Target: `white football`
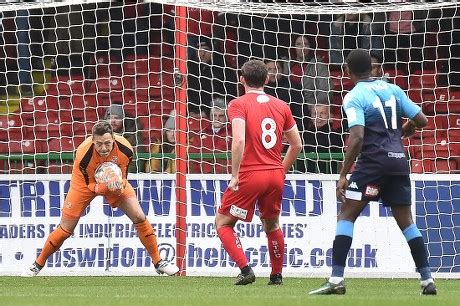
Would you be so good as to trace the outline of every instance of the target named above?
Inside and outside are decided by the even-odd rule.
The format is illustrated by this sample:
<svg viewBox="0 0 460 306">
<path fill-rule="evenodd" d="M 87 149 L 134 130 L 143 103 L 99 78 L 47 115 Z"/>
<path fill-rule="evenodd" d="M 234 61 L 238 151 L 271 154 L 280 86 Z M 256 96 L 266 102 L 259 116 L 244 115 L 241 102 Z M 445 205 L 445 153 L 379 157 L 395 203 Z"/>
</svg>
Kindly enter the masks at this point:
<svg viewBox="0 0 460 306">
<path fill-rule="evenodd" d="M 115 184 L 113 183 L 118 184 L 118 182 L 121 186 L 122 180 L 122 172 L 119 166 L 116 164 L 112 162 L 104 162 L 96 169 L 95 174 L 95 179 L 97 183 L 103 183 L 108 184 L 110 183 Z"/>
</svg>

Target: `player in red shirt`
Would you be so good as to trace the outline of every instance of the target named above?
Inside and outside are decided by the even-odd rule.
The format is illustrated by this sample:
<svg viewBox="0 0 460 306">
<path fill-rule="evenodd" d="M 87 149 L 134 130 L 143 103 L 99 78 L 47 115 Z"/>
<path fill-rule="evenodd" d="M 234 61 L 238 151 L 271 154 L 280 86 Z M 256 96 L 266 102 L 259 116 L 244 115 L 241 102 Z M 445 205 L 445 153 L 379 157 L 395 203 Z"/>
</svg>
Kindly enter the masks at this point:
<svg viewBox="0 0 460 306">
<path fill-rule="evenodd" d="M 291 167 L 302 147 L 301 138 L 289 107 L 285 102 L 264 93 L 263 88 L 268 81 L 268 70 L 264 63 L 258 60 L 251 60 L 242 65 L 240 81 L 245 89 L 245 95 L 231 101 L 228 108 L 228 114 L 232 127 L 232 177 L 228 187 L 223 196 L 222 202 L 215 219 L 217 233 L 225 249 L 241 270 L 234 285 L 245 285 L 255 282 L 254 272 L 250 266 L 238 237 L 234 230 L 234 226 L 238 220 L 250 222 L 253 217 L 256 200 L 259 207 L 261 221 L 267 235 L 269 252 L 272 268 L 269 285 L 282 285 L 282 270 L 284 255 L 284 236 L 279 224 L 279 217 L 284 184 L 285 174 Z M 283 133 L 284 133 L 290 146 L 283 161 L 281 154 Z"/>
</svg>

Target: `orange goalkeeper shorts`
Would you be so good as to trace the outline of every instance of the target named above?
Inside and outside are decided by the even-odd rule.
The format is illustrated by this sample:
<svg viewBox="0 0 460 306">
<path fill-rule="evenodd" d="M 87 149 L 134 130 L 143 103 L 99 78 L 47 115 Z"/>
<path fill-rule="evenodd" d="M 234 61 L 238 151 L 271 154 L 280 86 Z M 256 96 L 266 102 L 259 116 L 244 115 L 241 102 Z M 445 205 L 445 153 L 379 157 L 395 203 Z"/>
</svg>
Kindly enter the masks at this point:
<svg viewBox="0 0 460 306">
<path fill-rule="evenodd" d="M 70 187 L 69 191 L 64 201 L 64 204 L 62 208 L 62 215 L 68 218 L 75 219 L 79 219 L 86 208 L 90 203 L 97 195 L 86 187 L 82 188 L 74 188 Z M 117 195 L 108 193 L 104 196 L 107 201 L 111 207 L 117 207 L 117 203 L 121 200 L 137 196 L 132 186 L 128 182 L 125 187 L 121 195 Z"/>
</svg>

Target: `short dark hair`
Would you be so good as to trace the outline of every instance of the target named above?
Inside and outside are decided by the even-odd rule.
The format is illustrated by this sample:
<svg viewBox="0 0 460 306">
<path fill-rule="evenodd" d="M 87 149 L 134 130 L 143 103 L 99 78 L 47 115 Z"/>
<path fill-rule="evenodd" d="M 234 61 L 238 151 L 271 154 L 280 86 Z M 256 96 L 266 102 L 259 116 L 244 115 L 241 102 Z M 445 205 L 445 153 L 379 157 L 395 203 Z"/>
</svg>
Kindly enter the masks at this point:
<svg viewBox="0 0 460 306">
<path fill-rule="evenodd" d="M 111 125 L 108 121 L 104 120 L 100 120 L 102 121 L 99 121 L 93 126 L 92 131 L 92 135 L 95 136 L 95 135 L 102 136 L 107 133 L 113 135 L 113 129 Z"/>
<path fill-rule="evenodd" d="M 250 60 L 243 64 L 241 70 L 241 74 L 244 78 L 248 86 L 253 87 L 260 87 L 264 86 L 267 78 L 268 72 L 266 65 L 262 61 L 258 60 Z"/>
<path fill-rule="evenodd" d="M 368 51 L 361 49 L 356 49 L 351 51 L 347 57 L 346 61 L 348 68 L 350 72 L 358 77 L 365 77 L 371 75 L 372 65 L 371 57 Z"/>
<path fill-rule="evenodd" d="M 382 58 L 378 55 L 374 53 L 371 52 L 370 54 L 371 58 L 371 60 L 374 59 L 380 64 L 382 64 Z"/>
</svg>

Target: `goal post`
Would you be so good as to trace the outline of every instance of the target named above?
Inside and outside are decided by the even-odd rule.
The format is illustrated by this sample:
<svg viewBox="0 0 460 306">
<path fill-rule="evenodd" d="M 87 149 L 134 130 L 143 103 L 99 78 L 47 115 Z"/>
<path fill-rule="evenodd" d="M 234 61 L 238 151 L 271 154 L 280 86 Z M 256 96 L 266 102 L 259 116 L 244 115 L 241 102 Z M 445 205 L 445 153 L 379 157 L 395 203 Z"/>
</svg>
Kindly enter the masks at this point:
<svg viewBox="0 0 460 306">
<path fill-rule="evenodd" d="M 369 49 L 374 58 L 375 76 L 399 85 L 427 114 L 430 124 L 406 143 L 412 174 L 413 213 L 427 245 L 430 263 L 437 277 L 459 278 L 460 216 L 458 185 L 460 181 L 460 96 L 458 76 L 458 2 L 409 2 L 382 1 L 375 3 L 266 3 L 231 1 L 157 1 L 124 4 L 102 1 L 73 1 L 0 5 L 0 265 L 0 274 L 15 275 L 31 262 L 40 251 L 46 237 L 59 223 L 61 206 L 68 189 L 74 150 L 86 138 L 96 120 L 109 119 L 114 126 L 122 122 L 121 133 L 134 144 L 135 156 L 128 178 L 135 189 L 142 208 L 156 229 L 161 255 L 168 260 L 175 260 L 184 275 L 230 276 L 235 274 L 235 266 L 221 246 L 214 228 L 214 219 L 229 178 L 231 136 L 225 114 L 228 101 L 244 93 L 238 81 L 240 66 L 249 59 L 256 58 L 266 61 L 270 74 L 266 92 L 284 99 L 291 108 L 305 143 L 304 149 L 286 180 L 282 204 L 281 225 L 286 238 L 285 276 L 326 276 L 330 273 L 332 243 L 339 204 L 335 197 L 335 185 L 346 145 L 347 125 L 341 110 L 343 96 L 353 87 L 342 61 L 354 46 Z M 146 275 L 155 274 L 148 256 L 136 236 L 130 220 L 117 209 L 113 210 L 99 196 L 84 214 L 74 234 L 48 262 L 44 275 Z M 372 202 L 356 223 L 356 234 L 347 262 L 347 274 L 358 277 L 417 277 L 407 245 L 389 211 Z M 249 260 L 258 275 L 268 275 L 270 270 L 265 236 L 257 216 L 253 223 L 235 226 Z"/>
</svg>

